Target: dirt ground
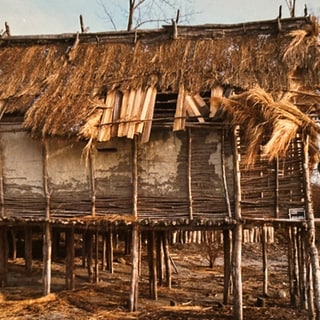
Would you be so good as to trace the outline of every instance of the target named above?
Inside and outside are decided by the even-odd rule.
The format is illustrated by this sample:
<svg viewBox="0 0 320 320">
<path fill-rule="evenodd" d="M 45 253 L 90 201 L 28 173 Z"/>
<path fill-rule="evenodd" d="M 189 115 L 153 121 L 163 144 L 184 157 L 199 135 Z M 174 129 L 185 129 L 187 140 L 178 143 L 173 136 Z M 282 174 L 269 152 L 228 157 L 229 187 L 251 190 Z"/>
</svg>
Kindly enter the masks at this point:
<svg viewBox="0 0 320 320">
<path fill-rule="evenodd" d="M 52 263 L 52 294 L 42 298 L 41 265 L 41 260 L 33 260 L 33 273 L 26 275 L 24 269 L 24 260 L 18 257 L 15 261 L 9 260 L 9 282 L 7 287 L 0 289 L 0 319 L 36 319 L 47 320 L 70 319 L 181 319 L 232 319 L 232 296 L 228 305 L 222 305 L 223 283 L 223 258 L 221 254 L 217 259 L 214 268 L 210 269 L 206 251 L 203 245 L 193 244 L 176 244 L 170 248 L 178 273 L 173 273 L 173 284 L 171 290 L 163 286 L 158 287 L 158 301 L 149 300 L 148 273 L 145 255 L 142 264 L 142 274 L 139 287 L 139 311 L 134 313 L 127 312 L 127 303 L 129 295 L 131 266 L 129 256 L 124 255 L 122 250 L 115 253 L 114 274 L 104 271 L 100 271 L 100 282 L 96 284 L 88 283 L 86 270 L 82 268 L 80 257 L 76 258 L 76 289 L 71 291 L 64 290 L 64 272 L 65 268 L 63 259 Z M 265 307 L 257 307 L 257 299 L 262 295 L 262 282 L 261 249 L 258 243 L 245 243 L 243 247 L 243 289 L 244 319 L 308 319 L 307 311 L 291 307 L 288 291 L 287 258 L 286 247 L 277 243 L 268 245 L 269 279 L 269 296 L 264 299 Z"/>
</svg>

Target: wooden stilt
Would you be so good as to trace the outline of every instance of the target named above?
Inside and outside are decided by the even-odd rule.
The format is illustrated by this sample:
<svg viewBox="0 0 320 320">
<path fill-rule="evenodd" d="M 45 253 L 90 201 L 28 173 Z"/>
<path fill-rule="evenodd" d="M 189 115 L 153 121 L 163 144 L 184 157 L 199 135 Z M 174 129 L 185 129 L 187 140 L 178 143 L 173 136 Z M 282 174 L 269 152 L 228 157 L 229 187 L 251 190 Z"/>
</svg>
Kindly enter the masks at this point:
<svg viewBox="0 0 320 320">
<path fill-rule="evenodd" d="M 12 254 L 11 256 L 13 261 L 15 261 L 17 256 L 17 248 L 16 237 L 16 233 L 14 229 L 12 229 L 11 228 L 10 233 L 12 244 Z"/>
<path fill-rule="evenodd" d="M 160 286 L 162 285 L 163 277 L 163 260 L 162 241 L 162 236 L 161 232 L 157 232 L 156 235 L 156 264 L 157 270 L 158 282 Z"/>
<path fill-rule="evenodd" d="M 294 247 L 293 242 L 292 227 L 288 227 L 288 272 L 289 284 L 290 304 L 295 307 L 296 302 L 295 285 L 294 266 Z"/>
<path fill-rule="evenodd" d="M 43 289 L 44 295 L 46 295 L 50 294 L 51 290 L 51 252 L 52 248 L 51 231 L 51 227 L 49 222 L 45 222 L 44 226 L 43 245 Z"/>
<path fill-rule="evenodd" d="M 262 254 L 263 276 L 263 293 L 266 297 L 268 294 L 268 268 L 267 249 L 267 228 L 264 224 L 264 226 L 262 226 L 262 237 L 261 241 L 262 249 Z"/>
<path fill-rule="evenodd" d="M 87 231 L 85 239 L 86 245 L 86 252 L 87 264 L 88 278 L 88 282 L 93 282 L 93 235 L 91 231 Z"/>
<path fill-rule="evenodd" d="M 139 274 L 139 231 L 138 226 L 134 224 L 132 228 L 132 266 L 131 285 L 129 301 L 129 308 L 130 312 L 137 311 L 138 307 L 138 296 Z"/>
<path fill-rule="evenodd" d="M 138 225 L 135 223 L 133 223 L 132 230 L 132 265 L 131 284 L 129 300 L 129 310 L 132 312 L 138 310 L 138 297 L 139 275 L 139 245 L 140 233 Z M 138 217 L 138 144 L 136 136 L 133 141 L 132 150 L 132 179 L 133 183 L 132 192 L 132 206 L 133 216 L 136 220 Z"/>
<path fill-rule="evenodd" d="M 111 230 L 107 235 L 107 270 L 111 273 L 115 272 L 114 271 L 113 262 L 113 242 L 113 233 Z"/>
<path fill-rule="evenodd" d="M 29 273 L 32 271 L 32 228 L 30 227 L 25 227 L 24 234 L 25 238 L 24 239 L 24 245 L 25 245 L 24 249 L 25 267 L 26 272 Z"/>
<path fill-rule="evenodd" d="M 82 244 L 81 248 L 82 264 L 82 268 L 85 268 L 86 266 L 86 259 L 87 255 L 86 248 L 86 232 L 83 232 L 82 235 Z"/>
<path fill-rule="evenodd" d="M 97 283 L 99 282 L 99 234 L 98 230 L 96 230 L 95 235 L 95 266 L 94 271 L 95 269 L 94 276 L 94 282 Z"/>
<path fill-rule="evenodd" d="M 156 241 L 155 236 L 155 231 L 150 231 L 148 235 L 148 251 L 149 271 L 149 286 L 150 298 L 156 300 L 157 300 L 157 267 L 156 263 L 155 244 Z"/>
<path fill-rule="evenodd" d="M 169 247 L 168 234 L 167 232 L 163 232 L 162 235 L 162 241 L 164 256 L 165 265 L 166 273 L 166 285 L 170 290 L 172 286 L 172 271 L 170 258 Z"/>
<path fill-rule="evenodd" d="M 1 227 L 0 230 L 0 286 L 4 288 L 7 284 L 8 280 L 8 248 L 7 231 L 7 227 Z"/>
<path fill-rule="evenodd" d="M 230 283 L 230 277 L 231 271 L 230 267 L 231 263 L 231 246 L 230 231 L 228 230 L 223 230 L 223 234 L 224 252 L 224 285 L 223 302 L 224 304 L 228 304 L 229 287 Z"/>
<path fill-rule="evenodd" d="M 243 320 L 243 308 L 242 285 L 241 261 L 242 249 L 242 231 L 243 229 L 241 219 L 241 188 L 240 161 L 240 155 L 238 149 L 240 146 L 239 127 L 234 128 L 234 157 L 235 179 L 234 185 L 235 201 L 235 218 L 237 223 L 233 230 L 233 239 L 232 262 L 233 288 L 233 295 L 234 299 L 233 304 L 233 320 Z"/>
<path fill-rule="evenodd" d="M 312 275 L 314 294 L 314 299 L 315 307 L 316 319 L 320 319 L 320 280 L 319 259 L 318 250 L 315 243 L 315 230 L 314 213 L 312 201 L 309 165 L 309 136 L 305 135 L 303 140 L 304 144 L 304 153 L 303 151 L 304 159 L 303 167 L 304 177 L 304 183 L 305 195 L 306 199 L 305 204 L 307 224 L 307 234 L 308 252 L 310 256 L 311 260 L 312 271 Z"/>
<path fill-rule="evenodd" d="M 102 236 L 102 249 L 101 266 L 102 270 L 107 270 L 107 235 L 105 232 Z"/>
<path fill-rule="evenodd" d="M 74 243 L 74 229 L 73 227 L 66 229 L 66 289 L 71 290 L 75 289 L 75 282 L 74 263 L 75 254 Z"/>
<path fill-rule="evenodd" d="M 300 301 L 300 308 L 302 309 L 306 309 L 307 307 L 306 286 L 306 272 L 305 253 L 304 240 L 305 236 L 304 235 L 303 228 L 299 227 L 298 230 L 298 235 L 297 239 L 298 247 L 298 253 L 299 273 L 299 287 L 300 293 L 299 291 Z"/>
</svg>

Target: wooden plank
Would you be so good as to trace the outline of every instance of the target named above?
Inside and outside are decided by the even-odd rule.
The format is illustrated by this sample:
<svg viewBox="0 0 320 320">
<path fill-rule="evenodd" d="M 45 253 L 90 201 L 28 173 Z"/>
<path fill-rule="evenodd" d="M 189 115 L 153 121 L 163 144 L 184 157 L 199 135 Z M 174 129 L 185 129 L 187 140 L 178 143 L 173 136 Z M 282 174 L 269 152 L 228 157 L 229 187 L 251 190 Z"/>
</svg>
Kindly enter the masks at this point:
<svg viewBox="0 0 320 320">
<path fill-rule="evenodd" d="M 152 97 L 154 88 L 153 87 L 149 87 L 147 90 L 145 97 L 145 98 L 142 104 L 142 108 L 140 116 L 140 121 L 141 121 L 136 127 L 136 132 L 137 134 L 142 133 L 147 115 L 149 109 L 149 105 Z"/>
<path fill-rule="evenodd" d="M 125 126 L 126 128 L 125 121 L 127 112 L 129 97 L 129 91 L 127 91 L 123 93 L 123 94 L 121 106 L 119 123 L 118 128 L 118 137 L 122 137 L 125 136 Z"/>
<path fill-rule="evenodd" d="M 210 116 L 211 118 L 214 117 L 221 104 L 221 99 L 223 96 L 223 88 L 222 86 L 218 86 L 211 89 L 210 108 Z"/>
<path fill-rule="evenodd" d="M 114 107 L 113 109 L 112 120 L 111 137 L 116 137 L 118 134 L 118 129 L 119 125 L 118 123 L 120 119 L 121 111 L 122 99 L 123 97 L 121 92 L 117 90 L 115 93 Z"/>
<path fill-rule="evenodd" d="M 179 91 L 177 101 L 175 117 L 174 118 L 173 131 L 177 131 L 182 130 L 185 128 L 185 118 L 186 114 L 185 105 L 185 91 L 183 86 L 181 85 L 180 84 Z"/>
<path fill-rule="evenodd" d="M 134 101 L 132 107 L 131 115 L 130 116 L 130 120 L 128 124 L 128 128 L 127 137 L 131 139 L 134 137 L 135 132 L 136 124 L 139 119 L 141 110 L 141 103 L 144 99 L 144 94 L 141 89 L 142 88 L 140 88 L 136 90 L 136 95 L 135 93 Z"/>
<path fill-rule="evenodd" d="M 152 122 L 154 111 L 155 104 L 156 100 L 157 90 L 155 87 L 152 87 L 150 99 L 147 109 L 147 113 L 145 119 L 146 120 L 144 124 L 143 130 L 141 138 L 141 143 L 145 143 L 149 141 L 150 134 L 151 132 Z"/>
<path fill-rule="evenodd" d="M 105 108 L 100 122 L 100 129 L 98 135 L 98 141 L 109 141 L 111 137 L 111 125 L 112 119 L 113 109 L 115 98 L 115 91 L 111 91 L 107 93 L 106 101 L 104 105 L 102 106 Z"/>
<path fill-rule="evenodd" d="M 192 117 L 196 117 L 197 119 L 200 123 L 204 123 L 205 121 L 200 112 L 195 102 L 192 97 L 188 94 L 186 94 L 185 98 L 186 108 L 187 114 Z"/>
<path fill-rule="evenodd" d="M 131 119 L 132 112 L 134 105 L 135 98 L 136 92 L 136 90 L 131 90 L 129 94 L 127 106 L 125 117 L 124 122 L 125 120 L 123 131 L 123 136 L 127 136 L 128 134 L 129 127 L 129 123 Z"/>
</svg>

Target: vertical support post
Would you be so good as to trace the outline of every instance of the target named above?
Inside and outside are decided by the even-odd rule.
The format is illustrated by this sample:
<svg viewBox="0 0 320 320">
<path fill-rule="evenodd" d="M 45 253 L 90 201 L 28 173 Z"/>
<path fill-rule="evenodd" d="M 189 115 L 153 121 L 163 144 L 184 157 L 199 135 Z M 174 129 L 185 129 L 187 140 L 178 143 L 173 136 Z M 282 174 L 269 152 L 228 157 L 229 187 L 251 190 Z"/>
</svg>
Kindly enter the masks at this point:
<svg viewBox="0 0 320 320">
<path fill-rule="evenodd" d="M 91 146 L 90 145 L 89 158 L 89 173 L 90 177 L 91 195 L 91 215 L 94 216 L 96 215 L 96 194 L 95 175 L 95 156 L 94 151 L 93 151 Z"/>
<path fill-rule="evenodd" d="M 4 287 L 7 285 L 8 277 L 8 250 L 7 231 L 7 227 L 1 227 L 0 230 L 0 287 Z"/>
<path fill-rule="evenodd" d="M 75 255 L 74 242 L 74 230 L 73 225 L 72 227 L 67 229 L 66 232 L 66 289 L 71 290 L 75 289 L 75 283 L 74 262 Z"/>
<path fill-rule="evenodd" d="M 233 295 L 234 299 L 233 304 L 233 318 L 236 320 L 242 320 L 243 318 L 242 276 L 241 266 L 242 258 L 241 260 L 242 252 L 242 230 L 243 230 L 241 218 L 241 184 L 240 161 L 240 155 L 237 149 L 240 147 L 239 128 L 238 126 L 234 128 L 234 159 L 235 181 L 235 213 L 236 225 L 233 230 L 233 240 L 234 242 L 232 255 L 233 287 Z"/>
<path fill-rule="evenodd" d="M 95 283 L 98 283 L 99 281 L 99 234 L 98 230 L 96 230 L 95 235 L 95 270 L 94 277 Z"/>
<path fill-rule="evenodd" d="M 223 234 L 224 252 L 224 285 L 223 302 L 225 305 L 228 304 L 229 287 L 230 283 L 230 278 L 231 270 L 230 272 L 231 256 L 231 247 L 230 230 L 223 230 Z"/>
<path fill-rule="evenodd" d="M 319 259 L 318 250 L 315 243 L 315 226 L 313 206 L 312 202 L 310 177 L 309 164 L 309 136 L 305 134 L 303 141 L 303 151 L 304 160 L 303 164 L 305 195 L 306 199 L 305 204 L 307 224 L 307 236 L 308 252 L 311 259 L 312 275 L 314 295 L 314 299 L 316 314 L 316 319 L 320 319 L 320 282 Z"/>
<path fill-rule="evenodd" d="M 149 232 L 148 237 L 148 251 L 149 271 L 149 280 L 150 298 L 156 300 L 157 300 L 157 266 L 156 261 L 155 246 L 156 240 L 155 231 L 153 230 Z"/>
<path fill-rule="evenodd" d="M 107 235 L 107 270 L 111 273 L 115 272 L 114 271 L 113 264 L 113 233 L 111 230 Z"/>
<path fill-rule="evenodd" d="M 3 161 L 1 156 L 0 159 L 0 203 L 1 205 L 0 218 L 4 218 L 5 216 L 5 202 L 4 185 L 3 168 Z M 1 155 L 3 154 L 2 152 Z"/>
<path fill-rule="evenodd" d="M 103 233 L 102 238 L 102 253 L 101 262 L 102 270 L 107 270 L 107 234 L 105 233 Z"/>
<path fill-rule="evenodd" d="M 278 156 L 275 160 L 275 218 L 279 218 L 279 161 Z"/>
<path fill-rule="evenodd" d="M 51 290 L 51 254 L 52 246 L 51 231 L 51 227 L 49 222 L 45 222 L 44 225 L 43 246 L 43 287 L 44 295 L 46 295 L 50 294 Z"/>
<path fill-rule="evenodd" d="M 263 269 L 263 276 L 264 274 L 263 281 L 263 293 L 266 297 L 268 294 L 268 268 L 267 249 L 267 228 L 264 224 L 262 227 L 262 242 L 261 240 L 262 247 L 262 251 Z"/>
<path fill-rule="evenodd" d="M 132 312 L 137 310 L 138 306 L 138 297 L 139 275 L 139 237 L 139 227 L 136 221 L 132 226 L 132 263 L 131 284 L 129 302 L 129 310 Z M 137 137 L 134 137 L 132 148 L 132 179 L 133 183 L 132 188 L 132 202 L 133 216 L 137 221 L 138 217 L 138 144 Z"/>
<path fill-rule="evenodd" d="M 12 243 L 12 260 L 15 261 L 17 256 L 17 248 L 16 233 L 14 229 L 11 229 L 10 232 Z"/>
<path fill-rule="evenodd" d="M 225 199 L 226 204 L 229 218 L 233 217 L 232 216 L 232 213 L 230 201 L 228 186 L 226 174 L 225 159 L 225 131 L 223 128 L 221 131 L 221 164 L 222 174 L 223 184 Z"/>
<path fill-rule="evenodd" d="M 157 232 L 156 235 L 156 256 L 157 270 L 158 282 L 161 287 L 163 280 L 163 260 L 162 241 L 162 234 L 161 232 Z"/>
<path fill-rule="evenodd" d="M 169 249 L 168 232 L 164 231 L 162 234 L 162 241 L 164 256 L 166 272 L 166 284 L 169 289 L 171 289 L 172 285 L 172 271 L 170 257 Z"/>
<path fill-rule="evenodd" d="M 47 142 L 45 139 L 43 142 L 43 178 L 44 194 L 46 198 L 46 211 L 45 218 L 46 222 L 44 223 L 43 246 L 43 287 L 44 295 L 50 294 L 51 290 L 51 263 L 52 243 L 52 239 L 50 221 L 50 201 L 51 195 L 49 189 L 48 165 L 48 147 Z"/>
<path fill-rule="evenodd" d="M 192 135 L 191 130 L 192 129 L 188 128 L 188 188 L 189 206 L 189 219 L 192 220 L 193 218 L 193 206 L 192 187 Z"/>
<path fill-rule="evenodd" d="M 90 231 L 88 230 L 85 236 L 85 245 L 86 251 L 87 265 L 88 277 L 88 281 L 91 282 L 93 281 L 93 235 L 92 231 Z"/>
<path fill-rule="evenodd" d="M 32 269 L 32 228 L 30 227 L 25 227 L 24 236 L 25 234 L 24 245 L 24 249 L 25 265 L 25 269 L 27 273 L 31 273 Z"/>
</svg>

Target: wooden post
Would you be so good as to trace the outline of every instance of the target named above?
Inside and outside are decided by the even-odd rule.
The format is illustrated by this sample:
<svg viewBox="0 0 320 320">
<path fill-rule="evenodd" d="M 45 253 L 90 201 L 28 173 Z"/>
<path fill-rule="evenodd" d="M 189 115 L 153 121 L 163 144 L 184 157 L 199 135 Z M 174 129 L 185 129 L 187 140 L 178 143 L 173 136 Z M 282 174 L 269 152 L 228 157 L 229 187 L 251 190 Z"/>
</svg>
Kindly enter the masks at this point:
<svg viewBox="0 0 320 320">
<path fill-rule="evenodd" d="M 74 242 L 74 230 L 73 225 L 72 227 L 67 229 L 66 232 L 66 289 L 71 290 L 75 289 L 75 283 L 74 262 L 75 255 Z"/>
<path fill-rule="evenodd" d="M 95 235 L 95 268 L 94 279 L 95 283 L 98 283 L 99 281 L 99 234 L 98 230 L 96 230 Z"/>
<path fill-rule="evenodd" d="M 315 227 L 313 206 L 312 202 L 310 177 L 309 164 L 309 136 L 305 135 L 303 140 L 304 152 L 303 151 L 304 159 L 303 167 L 304 175 L 304 183 L 305 195 L 306 199 L 305 204 L 307 224 L 307 236 L 308 252 L 310 256 L 311 260 L 312 272 L 313 288 L 314 292 L 314 299 L 316 315 L 316 319 L 320 319 L 320 280 L 319 263 L 319 259 L 318 250 L 315 243 Z"/>
<path fill-rule="evenodd" d="M 129 308 L 130 312 L 132 312 L 137 311 L 138 307 L 138 295 L 139 273 L 139 229 L 137 224 L 132 225 L 132 265 L 131 284 L 129 302 Z"/>
<path fill-rule="evenodd" d="M 242 233 L 241 208 L 241 185 L 240 160 L 240 155 L 238 151 L 240 145 L 239 130 L 239 126 L 234 129 L 234 154 L 235 188 L 235 218 L 237 223 L 233 230 L 233 240 L 232 263 L 233 285 L 233 295 L 234 299 L 233 304 L 233 316 L 234 320 L 243 320 L 242 283 L 241 265 L 242 245 Z"/>
<path fill-rule="evenodd" d="M 288 228 L 288 274 L 289 284 L 290 302 L 292 306 L 295 306 L 296 304 L 295 282 L 294 263 L 295 262 L 294 257 L 294 248 L 293 239 L 292 228 L 290 225 Z"/>
<path fill-rule="evenodd" d="M 96 193 L 95 174 L 95 156 L 94 152 L 91 147 L 89 153 L 89 172 L 91 191 L 91 212 L 92 216 L 95 216 L 96 214 Z"/>
<path fill-rule="evenodd" d="M 267 228 L 264 224 L 262 227 L 262 237 L 261 241 L 262 247 L 262 253 L 263 271 L 263 276 L 264 274 L 263 281 L 263 293 L 266 297 L 268 294 L 268 269 L 267 250 Z"/>
<path fill-rule="evenodd" d="M 114 271 L 113 264 L 113 233 L 111 230 L 107 235 L 107 270 L 111 273 L 115 272 Z"/>
<path fill-rule="evenodd" d="M 88 282 L 92 282 L 93 280 L 93 235 L 92 231 L 87 231 L 85 238 L 86 246 L 86 252 L 87 264 L 88 278 Z"/>
<path fill-rule="evenodd" d="M 102 253 L 101 262 L 102 270 L 107 270 L 107 235 L 105 232 L 102 237 Z"/>
<path fill-rule="evenodd" d="M 307 303 L 306 282 L 306 259 L 304 241 L 305 236 L 304 227 L 299 227 L 298 232 L 298 251 L 299 271 L 299 278 L 300 298 L 300 308 L 302 309 L 306 309 L 307 307 Z"/>
<path fill-rule="evenodd" d="M 31 273 L 32 271 L 32 228 L 26 226 L 25 229 L 24 233 L 25 237 L 24 242 L 24 249 L 25 265 L 25 269 L 27 273 Z"/>
<path fill-rule="evenodd" d="M 232 213 L 230 201 L 229 192 L 226 174 L 225 161 L 225 131 L 226 130 L 222 129 L 221 140 L 221 162 L 222 176 L 224 192 L 226 205 L 227 207 L 228 215 L 231 219 L 232 216 Z"/>
<path fill-rule="evenodd" d="M 149 271 L 149 280 L 150 298 L 156 300 L 157 300 L 157 267 L 155 249 L 156 238 L 154 229 L 148 233 L 148 251 Z"/>
<path fill-rule="evenodd" d="M 156 258 L 158 282 L 160 286 L 162 285 L 163 277 L 163 260 L 162 241 L 162 234 L 161 232 L 157 232 L 156 235 Z"/>
<path fill-rule="evenodd" d="M 138 297 L 139 275 L 139 237 L 139 226 L 135 221 L 132 226 L 132 263 L 131 284 L 129 300 L 129 310 L 132 312 L 138 310 Z M 137 221 L 138 217 L 138 146 L 137 137 L 135 137 L 132 146 L 132 199 L 132 206 L 133 216 Z"/>
<path fill-rule="evenodd" d="M 7 227 L 1 227 L 0 230 L 0 286 L 4 288 L 7 284 L 8 280 L 8 248 L 7 231 Z"/>
<path fill-rule="evenodd" d="M 169 249 L 168 232 L 164 231 L 162 234 L 162 241 L 164 256 L 166 272 L 166 285 L 170 290 L 172 286 L 172 272 L 170 256 Z"/>
<path fill-rule="evenodd" d="M 51 227 L 49 222 L 45 222 L 44 225 L 43 246 L 43 287 L 44 295 L 46 295 L 50 294 L 51 290 L 51 252 L 52 248 L 51 231 Z"/>
<path fill-rule="evenodd" d="M 5 217 L 5 202 L 4 185 L 3 168 L 2 157 L 0 157 L 0 202 L 1 206 L 0 217 L 3 218 Z"/>
<path fill-rule="evenodd" d="M 277 157 L 275 160 L 275 218 L 279 218 L 279 160 Z"/>
<path fill-rule="evenodd" d="M 223 302 L 224 304 L 228 304 L 228 299 L 230 280 L 230 276 L 231 272 L 230 268 L 231 260 L 231 247 L 230 230 L 223 230 L 223 234 L 224 252 L 224 285 Z"/>
<path fill-rule="evenodd" d="M 191 221 L 193 218 L 193 206 L 192 187 L 192 135 L 190 127 L 188 130 L 188 188 L 189 206 L 189 217 Z"/>
<path fill-rule="evenodd" d="M 16 233 L 14 229 L 11 229 L 10 232 L 12 244 L 12 260 L 15 261 L 17 256 L 17 248 L 16 237 Z"/>
</svg>

